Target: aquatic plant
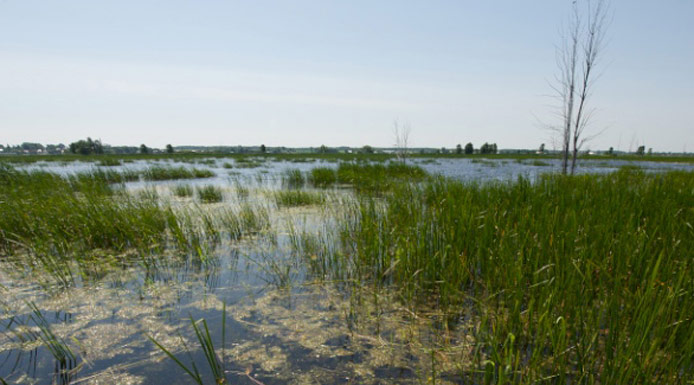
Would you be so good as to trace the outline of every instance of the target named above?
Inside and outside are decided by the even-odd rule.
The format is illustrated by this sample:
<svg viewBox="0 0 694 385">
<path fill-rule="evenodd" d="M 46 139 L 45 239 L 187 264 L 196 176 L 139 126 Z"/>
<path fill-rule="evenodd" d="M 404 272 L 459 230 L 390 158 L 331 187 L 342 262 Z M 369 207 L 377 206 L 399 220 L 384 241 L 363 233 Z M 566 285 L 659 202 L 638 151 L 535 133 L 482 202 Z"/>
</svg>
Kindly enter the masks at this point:
<svg viewBox="0 0 694 385">
<path fill-rule="evenodd" d="M 522 178 L 515 182 L 482 185 L 438 179 L 419 184 L 398 184 L 380 200 L 364 197 L 342 221 L 346 263 L 334 266 L 347 266 L 354 279 L 397 287 L 405 303 L 438 307 L 450 314 L 450 318 L 473 317 L 478 323 L 475 331 L 477 368 L 487 383 L 532 383 L 551 378 L 553 383 L 680 383 L 694 367 L 694 322 L 690 309 L 694 308 L 694 266 L 690 251 L 694 249 L 694 173 L 681 172 L 651 175 L 637 170 L 623 170 L 614 174 L 567 177 L 548 174 L 533 184 Z M 473 371 L 464 375 L 477 378 Z"/>
<path fill-rule="evenodd" d="M 272 195 L 278 207 L 291 207 L 300 206 L 317 205 L 323 203 L 325 200 L 325 196 L 318 192 L 299 190 L 280 190 L 272 193 Z"/>
<path fill-rule="evenodd" d="M 221 358 L 217 356 L 207 323 L 205 319 L 195 321 L 190 315 L 190 322 L 204 355 L 207 364 L 217 385 L 227 384 L 224 366 L 226 339 L 226 304 L 224 304 L 222 315 L 222 351 Z M 199 385 L 203 385 L 203 380 L 195 362 L 190 355 L 186 346 L 186 351 L 190 360 L 190 364 L 186 365 L 169 350 L 157 341 L 152 336 L 147 335 L 148 339 L 160 349 L 182 369 Z"/>
<path fill-rule="evenodd" d="M 175 196 L 183 198 L 186 197 L 192 197 L 194 193 L 193 187 L 189 185 L 180 184 L 173 187 L 173 192 Z"/>
<path fill-rule="evenodd" d="M 282 183 L 283 187 L 288 188 L 300 188 L 305 185 L 306 179 L 303 173 L 298 169 L 287 169 L 282 172 Z"/>
<path fill-rule="evenodd" d="M 336 170 L 331 168 L 325 167 L 318 167 L 311 169 L 308 179 L 311 184 L 315 187 L 324 188 L 334 185 L 337 181 L 337 177 Z"/>
<path fill-rule="evenodd" d="M 207 186 L 197 187 L 196 189 L 197 195 L 199 199 L 202 203 L 217 203 L 223 201 L 223 196 L 221 188 L 213 185 L 205 185 Z"/>
<path fill-rule="evenodd" d="M 153 166 L 141 172 L 144 179 L 151 181 L 184 179 L 207 178 L 215 176 L 214 172 L 207 169 L 203 169 L 179 167 L 171 167 Z"/>
<path fill-rule="evenodd" d="M 96 164 L 99 166 L 105 167 L 120 166 L 124 163 L 119 159 L 109 158 L 104 158 L 106 159 L 102 159 Z"/>
</svg>

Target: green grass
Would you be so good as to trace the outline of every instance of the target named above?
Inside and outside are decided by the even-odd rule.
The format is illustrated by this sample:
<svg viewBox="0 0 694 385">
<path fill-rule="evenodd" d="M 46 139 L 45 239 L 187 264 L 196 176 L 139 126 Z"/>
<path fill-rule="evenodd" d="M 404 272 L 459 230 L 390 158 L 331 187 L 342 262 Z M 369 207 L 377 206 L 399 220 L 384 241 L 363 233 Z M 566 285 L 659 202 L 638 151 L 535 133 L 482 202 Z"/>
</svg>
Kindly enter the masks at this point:
<svg viewBox="0 0 694 385">
<path fill-rule="evenodd" d="M 207 186 L 197 187 L 196 189 L 199 200 L 203 203 L 217 203 L 223 201 L 223 195 L 222 190 L 218 187 L 211 185 L 205 185 Z"/>
<path fill-rule="evenodd" d="M 54 174 L 38 171 L 26 172 L 0 166 L 0 248 L 9 254 L 18 249 L 49 250 L 63 254 L 73 251 L 86 250 L 98 248 L 120 250 L 130 247 L 140 247 L 161 242 L 172 213 L 168 209 L 160 207 L 157 202 L 132 196 L 110 188 L 108 179 L 101 173 L 83 174 L 66 179 Z"/>
<path fill-rule="evenodd" d="M 354 189 L 360 192 L 374 192 L 376 193 L 386 191 L 398 185 L 405 183 L 424 180 L 428 175 L 422 168 L 397 162 L 391 162 L 386 165 L 378 164 L 341 163 L 337 170 L 337 182 L 352 185 Z"/>
<path fill-rule="evenodd" d="M 278 207 L 291 207 L 315 205 L 321 204 L 325 201 L 325 197 L 322 193 L 300 190 L 281 190 L 271 193 Z"/>
<path fill-rule="evenodd" d="M 326 167 L 317 167 L 312 169 L 311 170 L 308 179 L 313 186 L 321 188 L 325 188 L 334 185 L 337 181 L 337 174 L 335 169 Z"/>
<path fill-rule="evenodd" d="M 99 166 L 103 166 L 107 167 L 114 166 L 119 166 L 123 165 L 123 162 L 119 159 L 110 158 L 106 158 L 101 160 L 96 164 Z"/>
<path fill-rule="evenodd" d="M 306 179 L 304 175 L 300 170 L 296 169 L 287 169 L 283 171 L 281 176 L 282 180 L 282 185 L 287 188 L 300 188 L 304 186 L 306 182 Z"/>
<path fill-rule="evenodd" d="M 613 174 L 566 177 L 551 174 L 532 184 L 524 178 L 512 183 L 476 185 L 440 179 L 417 184 L 397 184 L 382 199 L 364 198 L 343 218 L 342 243 L 347 248 L 339 254 L 319 254 L 323 265 L 336 267 L 334 275 L 396 287 L 407 305 L 439 308 L 448 313 L 451 320 L 472 319 L 476 361 L 472 370 L 463 370 L 460 375 L 477 383 L 635 384 L 686 383 L 694 378 L 694 259 L 694 173 L 676 172 L 654 175 L 629 168 Z"/>
<path fill-rule="evenodd" d="M 222 318 L 222 338 L 221 359 L 217 354 L 206 320 L 204 319 L 196 321 L 190 316 L 190 322 L 205 358 L 207 365 L 211 372 L 215 384 L 222 385 L 228 383 L 226 376 L 224 362 L 225 357 L 226 335 L 226 304 L 224 304 Z M 200 373 L 187 348 L 186 350 L 191 362 L 188 366 L 185 364 L 170 351 L 152 337 L 148 335 L 149 340 L 153 343 L 171 359 L 186 373 L 191 377 L 194 382 L 200 385 L 204 384 L 202 375 Z"/>
<path fill-rule="evenodd" d="M 215 176 L 215 173 L 207 169 L 203 169 L 179 167 L 169 167 L 153 166 L 141 172 L 144 180 L 153 181 L 185 179 L 207 178 Z"/>
<path fill-rule="evenodd" d="M 194 193 L 194 191 L 193 187 L 189 185 L 182 184 L 180 185 L 176 185 L 173 189 L 173 191 L 174 195 L 181 198 L 192 197 Z"/>
</svg>

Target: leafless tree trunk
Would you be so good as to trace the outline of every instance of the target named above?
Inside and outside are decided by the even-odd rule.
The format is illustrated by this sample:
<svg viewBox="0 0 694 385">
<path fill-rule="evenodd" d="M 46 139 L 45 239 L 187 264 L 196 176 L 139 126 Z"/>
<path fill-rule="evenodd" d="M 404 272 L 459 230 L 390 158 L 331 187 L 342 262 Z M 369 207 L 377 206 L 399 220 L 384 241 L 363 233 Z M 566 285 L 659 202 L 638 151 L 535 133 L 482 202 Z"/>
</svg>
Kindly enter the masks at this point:
<svg viewBox="0 0 694 385">
<path fill-rule="evenodd" d="M 408 148 L 409 136 L 411 131 L 411 127 L 408 122 L 401 126 L 396 119 L 393 123 L 393 131 L 395 142 L 395 150 L 396 156 L 400 162 L 405 163 L 408 153 Z"/>
<path fill-rule="evenodd" d="M 553 86 L 561 103 L 560 115 L 562 120 L 562 125 L 560 130 L 562 139 L 562 173 L 567 174 L 569 170 L 569 158 L 571 158 L 570 174 L 575 172 L 577 156 L 578 152 L 584 143 L 592 138 L 585 135 L 585 130 L 594 111 L 587 108 L 587 101 L 590 96 L 595 77 L 595 68 L 603 47 L 607 21 L 608 5 L 605 0 L 598 0 L 594 6 L 590 0 L 574 0 L 572 10 L 567 29 L 562 37 L 562 44 L 557 51 L 557 62 L 559 73 Z"/>
</svg>

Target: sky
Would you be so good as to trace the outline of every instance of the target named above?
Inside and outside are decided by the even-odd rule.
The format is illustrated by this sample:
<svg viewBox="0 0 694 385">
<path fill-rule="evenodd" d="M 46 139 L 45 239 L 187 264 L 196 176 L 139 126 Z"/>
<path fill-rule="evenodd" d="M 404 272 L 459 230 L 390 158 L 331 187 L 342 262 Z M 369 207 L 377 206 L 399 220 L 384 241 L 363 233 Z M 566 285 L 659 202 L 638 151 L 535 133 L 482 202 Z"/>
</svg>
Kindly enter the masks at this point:
<svg viewBox="0 0 694 385">
<path fill-rule="evenodd" d="M 88 136 L 113 145 L 257 145 L 298 147 L 319 146 L 393 146 L 393 121 L 411 126 L 410 147 L 453 147 L 457 144 L 495 142 L 499 148 L 536 148 L 542 143 L 553 149 L 555 141 L 548 127 L 559 123 L 551 83 L 557 71 L 555 56 L 562 26 L 566 23 L 572 0 L 426 1 L 348 1 L 314 0 L 274 1 L 168 0 L 164 1 L 128 0 L 0 0 L 0 143 L 68 143 Z M 598 77 L 589 102 L 595 113 L 587 134 L 599 134 L 583 148 L 629 151 L 642 144 L 656 151 L 694 151 L 694 0 L 612 0 L 607 42 L 597 68 Z"/>
</svg>

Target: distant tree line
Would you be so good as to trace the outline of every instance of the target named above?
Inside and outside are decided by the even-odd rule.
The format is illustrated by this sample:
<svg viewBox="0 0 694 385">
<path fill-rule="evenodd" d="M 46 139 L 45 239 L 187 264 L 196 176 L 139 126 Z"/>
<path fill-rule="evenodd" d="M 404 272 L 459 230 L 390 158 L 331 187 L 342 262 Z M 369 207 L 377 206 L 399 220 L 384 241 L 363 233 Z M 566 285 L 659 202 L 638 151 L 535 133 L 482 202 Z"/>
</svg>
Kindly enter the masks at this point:
<svg viewBox="0 0 694 385">
<path fill-rule="evenodd" d="M 86 140 L 78 140 L 80 141 L 70 143 L 69 148 L 70 152 L 74 154 L 88 155 L 97 154 L 103 154 L 104 150 L 103 146 L 100 140 L 93 141 L 89 136 Z"/>
</svg>

